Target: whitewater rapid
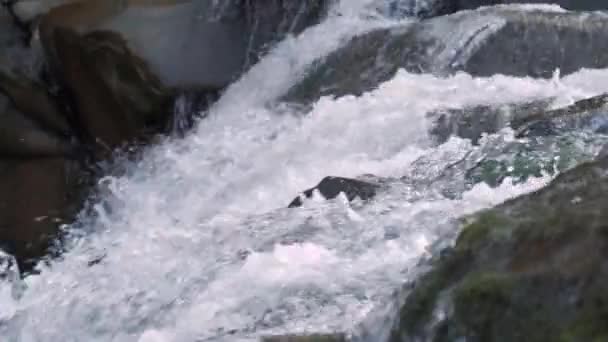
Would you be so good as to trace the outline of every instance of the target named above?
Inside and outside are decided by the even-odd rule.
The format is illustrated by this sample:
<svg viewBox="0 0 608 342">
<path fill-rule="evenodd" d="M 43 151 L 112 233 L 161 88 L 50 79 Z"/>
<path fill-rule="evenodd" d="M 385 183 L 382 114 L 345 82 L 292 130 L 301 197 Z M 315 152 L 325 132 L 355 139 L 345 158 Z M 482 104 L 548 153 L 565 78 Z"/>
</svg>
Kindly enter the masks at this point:
<svg viewBox="0 0 608 342">
<path fill-rule="evenodd" d="M 496 189 L 480 184 L 454 198 L 444 198 L 435 186 L 421 187 L 398 181 L 369 204 L 349 203 L 343 199 L 307 201 L 302 209 L 286 209 L 287 204 L 300 192 L 329 175 L 353 177 L 365 174 L 396 178 L 413 174 L 429 179 L 463 155 L 480 147 L 456 137 L 437 147 L 427 135 L 430 124 L 427 113 L 436 108 L 508 103 L 554 97 L 556 106 L 601 93 L 608 87 L 608 70 L 584 70 L 568 77 L 545 80 L 499 76 L 478 79 L 462 73 L 446 78 L 400 72 L 377 89 L 357 97 L 321 98 L 308 113 L 273 101 L 305 74 L 307 64 L 339 47 L 349 37 L 375 27 L 396 24 L 359 13 L 353 1 L 341 1 L 342 12 L 296 37 L 288 38 L 230 88 L 195 130 L 184 139 L 170 139 L 148 150 L 140 162 L 122 164 L 125 175 L 105 177 L 100 183 L 105 195 L 69 229 L 88 232 L 75 235 L 62 259 L 40 266 L 41 273 L 23 280 L 7 279 L 0 283 L 0 335 L 10 342 L 67 341 L 138 341 L 142 342 L 257 341 L 260 336 L 284 333 L 346 332 L 356 337 L 365 325 L 371 340 L 380 341 L 390 318 L 395 291 L 417 274 L 417 265 L 440 245 L 448 243 L 458 230 L 457 218 L 544 186 L 551 177 L 533 178 L 522 184 L 512 184 L 509 179 Z M 506 142 L 515 138 L 506 129 L 496 136 Z M 415 160 L 428 159 L 425 169 L 415 169 Z"/>
</svg>

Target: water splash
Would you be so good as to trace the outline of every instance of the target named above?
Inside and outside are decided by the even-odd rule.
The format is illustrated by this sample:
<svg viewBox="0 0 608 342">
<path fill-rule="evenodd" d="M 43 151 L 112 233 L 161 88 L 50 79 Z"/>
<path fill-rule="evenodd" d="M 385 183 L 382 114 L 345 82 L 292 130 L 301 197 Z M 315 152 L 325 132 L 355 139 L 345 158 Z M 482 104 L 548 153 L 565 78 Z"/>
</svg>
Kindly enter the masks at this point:
<svg viewBox="0 0 608 342">
<path fill-rule="evenodd" d="M 91 234 L 75 239 L 62 259 L 41 268 L 41 274 L 24 279 L 22 292 L 6 291 L 11 282 L 0 283 L 0 335 L 10 342 L 69 341 L 255 341 L 259 336 L 287 332 L 347 331 L 356 334 L 359 325 L 391 302 L 394 291 L 416 275 L 418 261 L 436 251 L 438 242 L 448 243 L 458 230 L 457 218 L 543 186 L 551 177 L 533 178 L 518 184 L 507 178 L 495 189 L 481 183 L 449 199 L 439 191 L 445 184 L 410 183 L 398 177 L 411 174 L 421 157 L 433 160 L 416 171 L 417 180 L 432 180 L 457 157 L 476 148 L 467 141 L 454 138 L 437 147 L 429 140 L 426 113 L 437 108 L 516 102 L 554 97 L 563 103 L 602 92 L 608 85 L 606 71 L 584 71 L 556 81 L 509 77 L 473 78 L 464 74 L 443 78 L 399 72 L 392 80 L 359 97 L 321 98 L 306 115 L 272 104 L 277 95 L 301 76 L 308 63 L 338 47 L 345 38 L 376 25 L 391 25 L 345 16 L 334 18 L 282 43 L 229 90 L 191 134 L 181 140 L 171 140 L 149 150 L 143 160 L 127 167 L 126 176 L 104 179 L 109 194 L 86 223 Z M 301 209 L 284 208 L 296 194 L 328 175 L 355 176 L 369 173 L 393 179 L 390 188 L 367 205 L 338 198 L 331 201 L 306 201 Z"/>
</svg>

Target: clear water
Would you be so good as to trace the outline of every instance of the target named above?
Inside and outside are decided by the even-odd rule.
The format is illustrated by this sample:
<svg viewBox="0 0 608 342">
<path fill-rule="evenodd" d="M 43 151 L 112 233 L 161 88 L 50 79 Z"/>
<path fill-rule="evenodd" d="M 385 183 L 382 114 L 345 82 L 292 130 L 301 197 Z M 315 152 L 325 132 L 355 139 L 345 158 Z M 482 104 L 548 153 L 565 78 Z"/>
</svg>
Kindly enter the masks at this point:
<svg viewBox="0 0 608 342">
<path fill-rule="evenodd" d="M 4 341 L 138 341 L 142 342 L 257 341 L 260 336 L 282 333 L 346 331 L 355 334 L 374 317 L 376 326 L 388 320 L 394 292 L 416 274 L 418 262 L 434 251 L 435 244 L 449 241 L 458 229 L 456 218 L 544 186 L 551 177 L 533 178 L 516 186 L 508 179 L 496 189 L 480 184 L 449 200 L 436 190 L 446 184 L 397 182 L 370 204 L 348 203 L 342 198 L 329 201 L 314 198 L 298 209 L 285 209 L 292 198 L 327 175 L 352 177 L 367 173 L 389 178 L 416 175 L 417 179 L 435 179 L 438 172 L 476 148 L 467 141 L 455 138 L 435 147 L 428 136 L 427 112 L 436 108 L 512 102 L 555 97 L 557 106 L 600 93 L 608 86 L 608 70 L 584 70 L 572 76 L 550 80 L 505 77 L 473 78 L 465 74 L 444 78 L 401 72 L 377 89 L 359 97 L 321 98 L 306 116 L 271 102 L 302 75 L 310 61 L 333 50 L 350 36 L 389 22 L 368 16 L 351 0 L 339 3 L 342 16 L 333 17 L 296 38 L 287 39 L 231 88 L 192 134 L 183 139 L 169 140 L 150 149 L 140 163 L 125 165 L 127 175 L 102 179 L 106 194 L 93 215 L 83 216 L 79 225 L 91 233 L 74 239 L 63 259 L 41 268 L 42 273 L 21 283 L 9 274 L 0 278 L 0 334 Z M 505 142 L 514 139 L 508 130 L 494 137 Z"/>
</svg>

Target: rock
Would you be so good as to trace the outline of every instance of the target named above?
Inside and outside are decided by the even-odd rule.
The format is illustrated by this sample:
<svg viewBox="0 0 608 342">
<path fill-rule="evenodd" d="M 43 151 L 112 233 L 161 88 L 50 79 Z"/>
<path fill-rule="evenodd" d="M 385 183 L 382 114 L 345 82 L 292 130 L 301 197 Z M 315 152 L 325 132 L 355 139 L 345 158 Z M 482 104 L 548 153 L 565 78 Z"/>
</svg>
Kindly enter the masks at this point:
<svg viewBox="0 0 608 342">
<path fill-rule="evenodd" d="M 0 5 L 0 72 L 9 72 L 15 69 L 20 69 L 26 71 L 28 76 L 33 76 L 34 70 L 38 71 L 38 67 L 40 63 L 39 55 L 35 54 L 27 47 L 26 42 L 29 42 L 29 29 L 18 26 L 14 19 L 6 7 Z"/>
<path fill-rule="evenodd" d="M 603 53 L 608 47 L 608 18 L 600 13 L 556 12 L 524 8 L 496 6 L 444 16 L 390 28 L 378 29 L 354 38 L 332 54 L 314 63 L 306 77 L 287 91 L 281 100 L 289 102 L 309 103 L 325 95 L 341 96 L 349 94 L 359 95 L 374 88 L 393 77 L 400 68 L 416 73 L 424 72 L 445 76 L 462 70 L 475 76 L 487 76 L 499 74 L 550 78 L 558 67 L 563 76 L 583 68 L 608 68 L 608 55 Z"/>
<path fill-rule="evenodd" d="M 0 159 L 0 217 L 0 248 L 15 256 L 22 271 L 29 272 L 41 256 L 46 255 L 53 240 L 57 238 L 60 225 L 68 222 L 82 204 L 84 189 L 79 183 L 82 179 L 77 166 L 63 158 L 56 157 L 52 158 L 44 158 L 13 160 Z"/>
<path fill-rule="evenodd" d="M 102 156 L 125 144 L 162 131 L 169 120 L 169 106 L 171 102 L 171 92 L 163 87 L 157 79 L 151 74 L 142 60 L 131 54 L 124 41 L 116 33 L 96 31 L 82 36 L 70 29 L 58 28 L 54 32 L 53 39 L 48 43 L 57 54 L 57 59 L 54 64 L 59 66 L 58 76 L 67 90 L 73 102 L 81 139 L 95 146 L 98 155 Z"/>
<path fill-rule="evenodd" d="M 346 178 L 336 177 L 326 177 L 316 186 L 303 192 L 303 194 L 291 202 L 288 207 L 293 208 L 302 206 L 303 202 L 301 197 L 311 198 L 316 190 L 327 199 L 335 199 L 341 192 L 345 194 L 349 201 L 359 198 L 362 200 L 367 200 L 373 198 L 380 186 L 376 184 L 369 182 Z"/>
<path fill-rule="evenodd" d="M 429 18 L 442 15 L 453 13 L 459 10 L 459 6 L 458 1 L 452 0 L 426 0 L 422 1 L 418 0 L 391 0 L 389 1 L 381 2 L 376 6 L 383 6 L 377 10 L 386 17 L 399 19 L 407 17 Z"/>
<path fill-rule="evenodd" d="M 427 116 L 434 122 L 430 132 L 437 143 L 443 143 L 453 136 L 471 140 L 476 145 L 483 134 L 494 134 L 502 129 L 524 121 L 524 119 L 541 112 L 549 106 L 550 101 L 546 100 L 541 100 L 528 103 L 511 103 L 495 106 L 487 105 L 483 105 L 467 108 L 453 109 L 447 108 L 431 112 Z"/>
<path fill-rule="evenodd" d="M 19 77 L 13 76 L 0 71 L 0 91 L 8 96 L 19 111 L 45 128 L 63 136 L 68 136 L 72 134 L 68 121 L 66 117 L 59 107 L 55 99 L 50 96 L 43 86 L 35 83 L 23 76 Z"/>
<path fill-rule="evenodd" d="M 475 9 L 482 6 L 488 6 L 502 4 L 555 4 L 565 9 L 577 11 L 589 11 L 604 10 L 608 9 L 608 5 L 605 1 L 599 0 L 457 0 L 454 2 L 458 2 L 458 10 L 471 9 Z M 447 0 L 450 1 L 454 0 Z"/>
<path fill-rule="evenodd" d="M 551 103 L 550 99 L 517 104 L 513 103 L 495 106 L 483 105 L 467 108 L 454 109 L 448 108 L 433 111 L 427 115 L 433 122 L 430 132 L 437 143 L 443 143 L 452 136 L 469 139 L 476 145 L 483 134 L 493 134 L 506 127 L 510 127 L 516 131 L 516 137 L 521 138 L 525 137 L 557 135 L 561 133 L 578 130 L 585 130 L 597 133 L 608 133 L 608 94 L 603 94 L 582 100 L 571 105 L 551 110 L 549 108 Z"/>
<path fill-rule="evenodd" d="M 220 95 L 219 91 L 212 89 L 189 89 L 185 90 L 181 90 L 180 94 L 177 95 L 173 106 L 173 110 L 169 124 L 168 130 L 169 134 L 179 137 L 183 137 L 190 129 L 194 127 L 196 122 L 207 115 L 207 110 L 211 105 L 213 103 L 219 99 Z"/>
<path fill-rule="evenodd" d="M 26 118 L 12 107 L 8 107 L 3 110 L 0 109 L 0 158 L 6 157 L 15 158 L 52 157 L 57 157 L 61 156 L 66 157 L 72 155 L 74 151 L 73 146 L 68 141 L 45 130 L 38 126 L 32 121 Z"/>
<path fill-rule="evenodd" d="M 393 0 L 387 2 L 386 8 L 381 12 L 388 16 L 400 18 L 409 16 L 413 16 L 421 18 L 429 18 L 453 13 L 464 10 L 476 9 L 484 6 L 517 4 L 553 4 L 565 9 L 579 11 L 592 11 L 608 9 L 608 5 L 603 0 L 502 0 L 404 0 Z"/>
<path fill-rule="evenodd" d="M 83 34 L 95 30 L 106 30 L 118 33 L 126 39 L 134 54 L 144 59 L 154 73 L 168 87 L 200 87 L 222 89 L 237 78 L 240 74 L 274 43 L 288 34 L 296 34 L 316 22 L 326 13 L 330 0 L 314 0 L 305 2 L 289 0 L 252 1 L 246 0 L 206 1 L 180 0 L 130 0 L 126 1 L 108 0 L 57 1 L 51 2 L 30 0 L 19 2 L 14 6 L 23 19 L 41 15 L 40 31 L 43 41 L 48 41 L 52 31 L 58 27 L 69 28 Z"/>
<path fill-rule="evenodd" d="M 454 247 L 446 251 L 432 262 L 430 271 L 417 282 L 402 307 L 390 341 L 515 341 L 524 339 L 531 341 L 580 341 L 603 340 L 608 336 L 608 329 L 603 320 L 608 304 L 608 292 L 605 287 L 608 280 L 607 256 L 608 236 L 604 222 L 608 219 L 605 208 L 608 202 L 608 159 L 602 158 L 597 161 L 583 164 L 559 176 L 548 186 L 534 193 L 517 198 L 466 219 L 465 225 Z"/>
<path fill-rule="evenodd" d="M 287 335 L 267 337 L 263 337 L 260 342 L 346 342 L 347 340 L 345 334 L 316 334 L 314 335 Z"/>
<path fill-rule="evenodd" d="M 570 106 L 550 111 L 536 111 L 519 117 L 512 121 L 511 125 L 517 132 L 517 137 L 521 137 L 554 135 L 560 132 L 571 131 L 577 129 L 585 129 L 597 133 L 608 133 L 608 94 L 603 94 L 594 97 L 578 101 Z"/>
<path fill-rule="evenodd" d="M 305 29 L 318 23 L 328 12 L 333 0 L 311 0 L 307 1 L 279 0 L 257 1 L 237 0 L 236 3 L 240 10 L 242 17 L 246 19 L 247 25 L 247 31 L 249 36 L 250 46 L 246 60 L 247 66 L 256 63 L 259 59 L 260 55 L 264 54 L 273 44 L 283 39 L 288 35 L 293 34 L 298 34 Z"/>
</svg>

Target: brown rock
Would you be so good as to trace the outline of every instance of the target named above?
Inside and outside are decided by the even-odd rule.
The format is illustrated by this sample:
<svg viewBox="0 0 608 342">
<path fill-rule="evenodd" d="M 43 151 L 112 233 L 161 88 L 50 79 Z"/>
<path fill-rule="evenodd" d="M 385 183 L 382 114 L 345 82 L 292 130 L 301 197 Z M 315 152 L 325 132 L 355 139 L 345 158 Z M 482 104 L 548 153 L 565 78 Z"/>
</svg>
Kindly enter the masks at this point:
<svg viewBox="0 0 608 342">
<path fill-rule="evenodd" d="M 62 158 L 41 158 L 22 160 L 0 160 L 0 194 L 9 194 L 0 196 L 0 242 L 8 252 L 14 254 L 21 265 L 22 271 L 30 268 L 35 260 L 45 255 L 52 239 L 57 236 L 60 224 L 63 223 L 70 208 L 70 192 L 74 187 L 67 181 L 69 174 L 66 160 Z"/>
</svg>

